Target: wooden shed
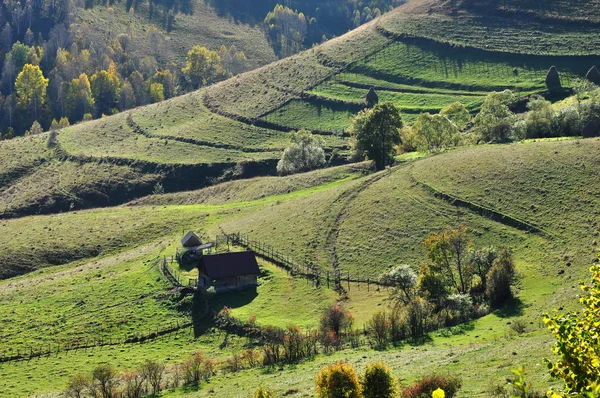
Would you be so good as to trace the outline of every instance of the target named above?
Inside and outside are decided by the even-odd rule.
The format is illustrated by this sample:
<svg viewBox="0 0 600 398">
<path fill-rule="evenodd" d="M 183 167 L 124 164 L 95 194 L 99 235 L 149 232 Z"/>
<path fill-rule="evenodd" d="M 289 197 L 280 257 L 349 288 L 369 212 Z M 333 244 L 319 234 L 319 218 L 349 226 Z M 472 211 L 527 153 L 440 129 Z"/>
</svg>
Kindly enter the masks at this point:
<svg viewBox="0 0 600 398">
<path fill-rule="evenodd" d="M 198 267 L 199 271 L 198 287 L 214 287 L 217 293 L 243 290 L 252 288 L 256 288 L 260 271 L 254 251 L 245 251 L 243 252 L 232 252 L 220 254 L 205 255 L 201 257 Z"/>
<path fill-rule="evenodd" d="M 211 242 L 203 244 L 201 238 L 192 231 L 190 231 L 182 238 L 181 243 L 183 247 L 183 252 L 180 253 L 178 249 L 177 257 L 183 262 L 191 262 L 199 260 L 201 256 L 207 253 L 209 254 L 214 244 Z"/>
</svg>

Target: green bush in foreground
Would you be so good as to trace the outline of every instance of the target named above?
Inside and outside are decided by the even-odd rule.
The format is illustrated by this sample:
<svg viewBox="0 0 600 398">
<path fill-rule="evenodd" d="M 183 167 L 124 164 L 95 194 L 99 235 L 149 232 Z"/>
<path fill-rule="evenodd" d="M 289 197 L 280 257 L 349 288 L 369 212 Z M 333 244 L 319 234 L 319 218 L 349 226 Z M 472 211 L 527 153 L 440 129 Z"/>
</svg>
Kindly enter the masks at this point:
<svg viewBox="0 0 600 398">
<path fill-rule="evenodd" d="M 364 398 L 391 398 L 396 396 L 396 383 L 391 373 L 391 371 L 386 365 L 381 362 L 375 362 L 369 364 L 365 370 L 363 377 L 361 381 L 362 387 L 362 393 Z"/>
<path fill-rule="evenodd" d="M 559 358 L 556 362 L 546 359 L 551 376 L 564 380 L 564 390 L 567 395 L 576 394 L 597 393 L 600 382 L 600 352 L 598 348 L 600 336 L 600 266 L 595 266 L 590 269 L 592 276 L 592 281 L 590 285 L 582 281 L 580 285 L 584 293 L 580 300 L 583 307 L 582 312 L 572 312 L 566 315 L 557 314 L 552 317 L 546 315 L 543 320 L 557 340 L 552 350 Z"/>
<path fill-rule="evenodd" d="M 316 378 L 316 384 L 317 394 L 319 398 L 359 398 L 361 395 L 359 381 L 354 366 L 341 361 L 330 366 L 323 368 Z"/>
</svg>

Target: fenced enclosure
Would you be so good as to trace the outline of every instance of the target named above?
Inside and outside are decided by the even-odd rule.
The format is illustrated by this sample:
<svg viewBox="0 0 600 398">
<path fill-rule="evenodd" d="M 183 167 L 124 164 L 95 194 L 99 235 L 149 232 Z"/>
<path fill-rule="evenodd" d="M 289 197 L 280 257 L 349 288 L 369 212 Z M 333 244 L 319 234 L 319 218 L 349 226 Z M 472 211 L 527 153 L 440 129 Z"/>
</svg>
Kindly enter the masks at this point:
<svg viewBox="0 0 600 398">
<path fill-rule="evenodd" d="M 260 257 L 288 271 L 290 275 L 304 278 L 316 288 L 324 287 L 334 289 L 338 291 L 350 291 L 353 283 L 359 291 L 362 284 L 369 292 L 372 288 L 377 289 L 388 286 L 375 279 L 368 276 L 366 277 L 352 276 L 350 271 L 343 272 L 339 269 L 329 270 L 324 270 L 313 264 L 304 263 L 300 262 L 292 257 L 277 250 L 272 246 L 258 240 L 250 238 L 248 234 L 243 234 L 239 233 L 224 234 L 216 237 L 215 248 L 217 248 L 221 245 L 227 245 L 228 249 L 232 246 L 240 246 L 252 250 Z"/>
</svg>

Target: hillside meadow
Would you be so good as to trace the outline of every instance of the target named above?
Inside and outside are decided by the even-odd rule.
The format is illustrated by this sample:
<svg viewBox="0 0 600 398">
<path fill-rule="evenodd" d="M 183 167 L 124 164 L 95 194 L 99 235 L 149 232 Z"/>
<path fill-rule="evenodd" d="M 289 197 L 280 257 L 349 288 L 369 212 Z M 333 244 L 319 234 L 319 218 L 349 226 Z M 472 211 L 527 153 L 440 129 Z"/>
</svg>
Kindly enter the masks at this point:
<svg viewBox="0 0 600 398">
<path fill-rule="evenodd" d="M 157 258 L 173 255 L 182 233 L 193 228 L 206 239 L 223 232 L 244 232 L 303 262 L 310 262 L 326 270 L 336 260 L 339 267 L 353 276 L 376 276 L 392 265 L 404 262 L 416 267 L 426 260 L 419 243 L 429 234 L 459 223 L 468 227 L 477 246 L 506 245 L 513 248 L 520 277 L 517 302 L 512 310 L 496 312 L 466 325 L 430 333 L 431 340 L 421 345 L 404 345 L 379 352 L 363 346 L 320 356 L 296 365 L 285 365 L 281 371 L 245 370 L 234 374 L 218 375 L 196 392 L 181 389 L 166 396 L 205 396 L 213 391 L 220 396 L 245 396 L 262 383 L 291 396 L 304 396 L 312 390 L 314 372 L 324 364 L 343 358 L 361 367 L 372 359 L 386 360 L 403 383 L 409 383 L 428 371 L 449 372 L 462 376 L 465 395 L 485 395 L 491 383 L 500 383 L 516 364 L 526 364 L 529 377 L 540 387 L 553 385 L 541 364 L 552 338 L 540 324 L 541 314 L 554 308 L 573 305 L 578 290 L 576 281 L 584 276 L 597 246 L 579 244 L 586 230 L 576 225 L 596 207 L 594 195 L 579 199 L 589 207 L 574 207 L 571 213 L 542 210 L 526 214 L 517 208 L 494 207 L 496 211 L 524 219 L 549 233 L 524 232 L 432 195 L 422 184 L 437 180 L 435 188 L 481 205 L 492 206 L 482 198 L 501 199 L 520 196 L 520 185 L 538 181 L 537 168 L 568 183 L 594 187 L 597 162 L 585 160 L 596 151 L 599 140 L 545 141 L 456 150 L 403 164 L 386 171 L 364 175 L 364 169 L 344 166 L 281 179 L 280 185 L 271 177 L 209 188 L 204 191 L 153 197 L 130 206 L 4 221 L 1 226 L 15 237 L 5 243 L 3 264 L 31 260 L 31 251 L 20 249 L 40 237 L 56 243 L 38 244 L 38 248 L 56 246 L 54 254 L 39 250 L 38 257 L 54 255 L 56 261 L 47 268 L 1 282 L 3 322 L 11 327 L 3 329 L 2 352 L 8 353 L 51 348 L 53 355 L 0 364 L 0 372 L 11 396 L 24 396 L 30 393 L 61 390 L 72 370 L 87 371 L 107 361 L 121 370 L 132 368 L 148 357 L 173 364 L 198 350 L 220 361 L 248 347 L 246 339 L 224 334 L 203 321 L 183 327 L 195 319 L 188 300 L 173 292 L 156 265 Z M 387 290 L 352 282 L 345 298 L 325 286 L 318 288 L 302 278 L 294 278 L 281 269 L 262 260 L 257 295 L 242 294 L 214 298 L 213 306 L 217 311 L 227 304 L 241 320 L 255 315 L 257 324 L 298 325 L 305 329 L 316 328 L 322 308 L 337 301 L 353 312 L 360 329 L 376 309 L 389 305 Z M 454 191 L 442 181 L 457 177 L 452 167 L 460 156 L 476 163 L 485 158 L 487 167 L 466 165 L 475 173 L 497 173 L 486 185 L 469 185 L 469 191 Z M 124 343 L 127 339 L 151 334 L 159 328 L 180 324 L 179 330 L 136 343 Z M 65 345 L 99 340 L 117 343 L 96 348 L 64 351 Z M 525 334 L 514 335 L 508 322 L 524 320 L 527 326 Z M 557 232 L 546 226 L 564 223 L 569 227 Z M 503 163 L 511 172 L 499 172 L 495 162 Z M 481 369 L 475 377 L 469 371 L 474 365 Z M 287 191 L 268 188 L 288 185 Z M 576 171 L 584 163 L 588 173 Z M 75 258 L 74 247 L 82 248 Z"/>
</svg>

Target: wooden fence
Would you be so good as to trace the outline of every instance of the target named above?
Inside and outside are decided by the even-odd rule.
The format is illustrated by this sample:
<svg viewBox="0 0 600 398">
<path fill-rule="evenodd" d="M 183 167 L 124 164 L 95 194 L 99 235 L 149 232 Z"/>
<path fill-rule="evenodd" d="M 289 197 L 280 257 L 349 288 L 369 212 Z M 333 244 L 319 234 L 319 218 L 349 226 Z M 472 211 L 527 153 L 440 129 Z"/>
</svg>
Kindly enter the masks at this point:
<svg viewBox="0 0 600 398">
<path fill-rule="evenodd" d="M 13 349 L 9 348 L 0 353 L 0 363 L 24 360 L 29 360 L 34 358 L 47 357 L 65 352 L 82 350 L 87 351 L 111 346 L 128 345 L 154 340 L 162 336 L 167 336 L 169 339 L 173 333 L 177 333 L 183 329 L 193 327 L 193 322 L 177 322 L 171 323 L 167 326 L 160 327 L 120 338 L 106 337 L 102 337 L 98 339 L 91 339 L 87 338 L 63 342 L 31 344 L 19 348 Z"/>
<path fill-rule="evenodd" d="M 278 266 L 287 270 L 289 274 L 305 278 L 318 288 L 322 286 L 338 290 L 350 290 L 353 283 L 360 291 L 361 285 L 366 285 L 367 291 L 371 291 L 372 288 L 377 289 L 388 286 L 369 276 L 363 276 L 351 275 L 350 271 L 332 270 L 324 270 L 312 264 L 303 264 L 292 257 L 277 250 L 270 245 L 255 239 L 251 239 L 248 234 L 235 233 L 230 234 L 224 234 L 217 237 L 215 247 L 225 244 L 229 247 L 232 245 L 244 247 L 253 251 L 260 257 Z"/>
</svg>

